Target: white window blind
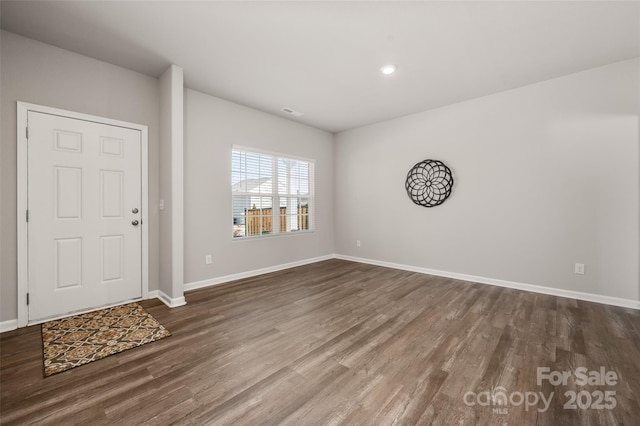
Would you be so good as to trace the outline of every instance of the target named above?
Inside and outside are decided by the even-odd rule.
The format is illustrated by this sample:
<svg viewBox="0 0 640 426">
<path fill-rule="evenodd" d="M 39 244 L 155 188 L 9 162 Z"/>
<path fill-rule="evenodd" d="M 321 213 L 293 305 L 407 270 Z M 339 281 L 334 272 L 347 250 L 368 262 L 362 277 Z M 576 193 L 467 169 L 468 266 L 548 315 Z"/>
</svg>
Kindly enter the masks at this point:
<svg viewBox="0 0 640 426">
<path fill-rule="evenodd" d="M 314 161 L 298 159 L 278 155 L 253 151 L 242 148 L 234 148 L 232 152 L 231 165 L 232 202 L 233 216 L 233 234 L 235 238 L 304 232 L 314 230 Z"/>
</svg>

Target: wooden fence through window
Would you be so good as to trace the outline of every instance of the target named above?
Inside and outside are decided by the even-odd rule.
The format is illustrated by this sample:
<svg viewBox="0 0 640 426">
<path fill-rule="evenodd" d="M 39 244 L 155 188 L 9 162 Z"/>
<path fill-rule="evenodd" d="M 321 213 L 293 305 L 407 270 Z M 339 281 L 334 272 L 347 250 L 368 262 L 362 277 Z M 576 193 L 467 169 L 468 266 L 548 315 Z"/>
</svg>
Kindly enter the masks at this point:
<svg viewBox="0 0 640 426">
<path fill-rule="evenodd" d="M 265 208 L 261 209 L 245 209 L 246 225 L 245 235 L 250 236 L 264 234 L 269 234 L 273 232 L 273 223 L 272 208 Z M 309 230 L 309 224 L 308 205 L 304 205 L 302 206 L 298 206 L 297 211 L 298 230 Z M 280 232 L 283 233 L 287 230 L 287 207 L 280 207 Z"/>
</svg>

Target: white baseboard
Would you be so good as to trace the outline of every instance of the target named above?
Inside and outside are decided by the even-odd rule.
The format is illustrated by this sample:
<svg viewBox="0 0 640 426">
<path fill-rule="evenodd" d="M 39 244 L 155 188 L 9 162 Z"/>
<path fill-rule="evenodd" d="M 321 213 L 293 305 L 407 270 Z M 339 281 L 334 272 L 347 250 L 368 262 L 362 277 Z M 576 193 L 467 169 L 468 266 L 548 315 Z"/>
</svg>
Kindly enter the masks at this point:
<svg viewBox="0 0 640 426">
<path fill-rule="evenodd" d="M 9 320 L 0 322 L 0 333 L 14 330 L 18 328 L 18 320 L 16 319 L 11 319 L 13 320 Z"/>
<path fill-rule="evenodd" d="M 186 291 L 222 284 L 228 282 L 314 263 L 331 259 L 338 259 L 414 272 L 466 281 L 476 283 L 486 284 L 555 296 L 568 298 L 640 310 L 640 301 L 634 300 L 542 286 L 470 275 L 432 269 L 365 258 L 334 254 L 253 270 L 185 284 L 184 289 Z M 148 293 L 148 299 L 157 298 L 171 308 L 186 305 L 185 297 L 171 298 L 160 290 L 153 290 Z M 0 333 L 17 329 L 18 323 L 17 319 L 0 322 Z"/>
<path fill-rule="evenodd" d="M 184 289 L 186 291 L 217 285 L 241 279 L 248 278 L 268 273 L 275 272 L 291 268 L 319 262 L 335 258 L 335 255 L 331 254 L 332 255 L 327 255 L 279 265 L 243 272 L 224 276 L 185 284 Z"/>
<path fill-rule="evenodd" d="M 159 290 L 153 290 L 148 292 L 148 296 L 147 299 L 151 299 L 156 298 L 160 300 L 165 304 L 171 308 L 186 305 L 186 301 L 184 297 L 177 298 L 173 298 L 168 297 L 165 293 Z M 18 328 L 18 323 L 17 319 L 12 319 L 14 320 L 9 320 L 0 322 L 0 333 L 14 330 Z M 28 324 L 32 325 L 44 322 L 50 320 L 49 319 L 36 322 Z"/>
<path fill-rule="evenodd" d="M 186 305 L 186 300 L 183 296 L 176 298 L 170 298 L 167 294 L 160 290 L 156 290 L 152 293 L 158 292 L 157 293 L 156 297 L 166 305 L 171 308 L 173 308 Z"/>
<path fill-rule="evenodd" d="M 369 259 L 336 254 L 334 258 L 362 263 L 419 273 L 450 278 L 477 283 L 486 284 L 555 296 L 563 297 L 598 303 L 640 310 L 640 301 L 636 300 L 607 296 L 575 291 L 542 286 L 496 279 L 432 269 Z"/>
</svg>

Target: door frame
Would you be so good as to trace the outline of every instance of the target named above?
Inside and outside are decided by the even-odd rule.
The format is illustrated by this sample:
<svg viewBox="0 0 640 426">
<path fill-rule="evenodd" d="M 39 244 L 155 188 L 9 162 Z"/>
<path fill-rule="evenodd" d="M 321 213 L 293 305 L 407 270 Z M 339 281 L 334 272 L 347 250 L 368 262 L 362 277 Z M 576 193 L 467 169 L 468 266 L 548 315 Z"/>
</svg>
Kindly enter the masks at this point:
<svg viewBox="0 0 640 426">
<path fill-rule="evenodd" d="M 86 114 L 50 107 L 18 101 L 17 106 L 17 295 L 18 327 L 36 324 L 44 321 L 29 322 L 27 301 L 28 285 L 28 227 L 26 216 L 28 205 L 28 161 L 27 136 L 28 112 L 37 112 L 102 124 L 126 128 L 140 131 L 141 137 L 141 199 L 142 214 L 141 218 L 142 244 L 141 263 L 142 295 L 141 299 L 149 299 L 149 286 L 148 213 L 149 209 L 148 196 L 148 126 Z"/>
</svg>

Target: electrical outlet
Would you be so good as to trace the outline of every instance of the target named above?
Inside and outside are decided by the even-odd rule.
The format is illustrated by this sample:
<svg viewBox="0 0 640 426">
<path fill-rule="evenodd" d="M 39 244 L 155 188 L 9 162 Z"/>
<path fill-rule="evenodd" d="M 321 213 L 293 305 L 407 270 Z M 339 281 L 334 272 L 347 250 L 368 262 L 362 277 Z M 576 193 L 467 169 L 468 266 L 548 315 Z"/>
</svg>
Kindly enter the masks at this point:
<svg viewBox="0 0 640 426">
<path fill-rule="evenodd" d="M 581 263 L 576 263 L 575 266 L 575 271 L 574 269 L 575 274 L 585 274 L 585 265 Z"/>
<path fill-rule="evenodd" d="M 361 247 L 361 241 L 359 240 L 356 241 L 356 246 L 359 247 Z"/>
<path fill-rule="evenodd" d="M 205 262 L 207 265 L 212 264 L 212 254 L 211 256 L 210 254 L 205 256 Z"/>
</svg>

